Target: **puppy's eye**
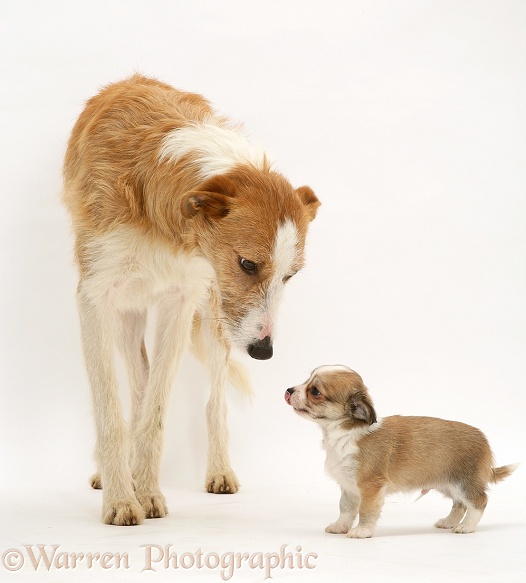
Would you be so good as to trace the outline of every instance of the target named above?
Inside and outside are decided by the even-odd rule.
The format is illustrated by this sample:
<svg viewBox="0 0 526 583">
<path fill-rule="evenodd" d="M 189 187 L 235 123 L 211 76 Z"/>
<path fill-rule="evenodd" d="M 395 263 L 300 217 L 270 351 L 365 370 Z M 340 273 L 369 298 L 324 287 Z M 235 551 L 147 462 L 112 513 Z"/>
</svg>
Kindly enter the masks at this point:
<svg viewBox="0 0 526 583">
<path fill-rule="evenodd" d="M 241 268 L 247 273 L 251 275 L 255 274 L 257 266 L 254 262 L 247 259 L 241 257 L 239 261 Z"/>
<path fill-rule="evenodd" d="M 310 390 L 311 395 L 313 395 L 315 397 L 320 396 L 321 394 L 319 390 L 315 387 L 312 387 Z"/>
</svg>

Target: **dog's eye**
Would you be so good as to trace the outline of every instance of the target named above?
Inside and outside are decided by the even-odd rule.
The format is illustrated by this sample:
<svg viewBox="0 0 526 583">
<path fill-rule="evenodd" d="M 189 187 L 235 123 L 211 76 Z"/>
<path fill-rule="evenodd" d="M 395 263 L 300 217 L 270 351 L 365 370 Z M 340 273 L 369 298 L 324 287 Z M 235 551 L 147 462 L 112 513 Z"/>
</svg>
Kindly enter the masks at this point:
<svg viewBox="0 0 526 583">
<path fill-rule="evenodd" d="M 240 258 L 239 262 L 242 269 L 247 273 L 252 275 L 255 274 L 256 270 L 257 267 L 255 263 L 249 260 L 244 258 Z"/>
<path fill-rule="evenodd" d="M 310 390 L 311 395 L 315 396 L 316 397 L 321 395 L 320 391 L 315 387 L 312 387 Z"/>
</svg>

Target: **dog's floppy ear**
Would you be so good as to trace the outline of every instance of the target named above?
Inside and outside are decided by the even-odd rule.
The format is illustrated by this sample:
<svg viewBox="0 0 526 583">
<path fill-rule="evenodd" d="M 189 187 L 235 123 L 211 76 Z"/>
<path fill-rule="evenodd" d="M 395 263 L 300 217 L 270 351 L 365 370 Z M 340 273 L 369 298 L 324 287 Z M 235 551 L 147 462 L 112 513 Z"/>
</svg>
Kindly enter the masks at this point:
<svg viewBox="0 0 526 583">
<path fill-rule="evenodd" d="M 348 403 L 348 407 L 350 415 L 354 419 L 363 421 L 370 425 L 377 422 L 376 413 L 374 409 L 372 401 L 368 395 L 360 391 L 359 391 L 350 396 Z"/>
<path fill-rule="evenodd" d="M 300 199 L 303 204 L 304 204 L 307 216 L 311 222 L 315 218 L 316 214 L 318 208 L 321 204 L 314 192 L 310 187 L 306 186 L 302 186 L 298 188 L 297 187 L 296 192 Z"/>
<path fill-rule="evenodd" d="M 232 180 L 224 176 L 216 176 L 203 183 L 198 189 L 190 191 L 184 194 L 181 201 L 181 212 L 184 217 L 188 219 L 193 218 L 197 213 L 201 212 L 206 217 L 217 220 L 226 217 L 229 213 L 232 202 L 235 195 L 235 185 Z"/>
</svg>

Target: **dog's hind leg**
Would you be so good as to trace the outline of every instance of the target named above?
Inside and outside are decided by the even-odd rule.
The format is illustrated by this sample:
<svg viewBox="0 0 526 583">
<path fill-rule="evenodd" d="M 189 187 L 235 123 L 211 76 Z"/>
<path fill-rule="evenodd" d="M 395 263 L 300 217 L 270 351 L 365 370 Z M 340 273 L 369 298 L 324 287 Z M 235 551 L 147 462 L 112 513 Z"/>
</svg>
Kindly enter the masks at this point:
<svg viewBox="0 0 526 583">
<path fill-rule="evenodd" d="M 146 391 L 142 400 L 141 408 L 134 432 L 134 448 L 133 474 L 136 495 L 144 510 L 147 518 L 162 517 L 168 512 L 164 496 L 160 491 L 159 476 L 162 448 L 162 437 L 165 415 L 172 383 L 178 369 L 183 353 L 189 342 L 193 316 L 196 308 L 196 302 L 187 298 L 181 291 L 175 289 L 164 295 L 159 304 L 153 357 L 151 363 Z"/>
<path fill-rule="evenodd" d="M 128 312 L 121 315 L 121 328 L 119 348 L 127 369 L 129 384 L 131 395 L 131 428 L 132 434 L 135 432 L 140 416 L 141 407 L 148 381 L 149 373 L 149 365 L 148 358 L 144 341 L 144 336 L 146 325 L 146 311 Z"/>
<path fill-rule="evenodd" d="M 117 341 L 118 327 L 118 316 L 110 302 L 92 302 L 80 282 L 77 296 L 83 348 L 87 371 L 92 391 L 97 436 L 96 453 L 97 464 L 100 471 L 99 479 L 104 484 L 103 499 L 103 519 L 106 524 L 130 525 L 142 523 L 144 517 L 144 513 L 134 494 L 132 478 L 129 465 L 129 434 L 122 413 L 113 358 L 114 347 Z"/>
</svg>

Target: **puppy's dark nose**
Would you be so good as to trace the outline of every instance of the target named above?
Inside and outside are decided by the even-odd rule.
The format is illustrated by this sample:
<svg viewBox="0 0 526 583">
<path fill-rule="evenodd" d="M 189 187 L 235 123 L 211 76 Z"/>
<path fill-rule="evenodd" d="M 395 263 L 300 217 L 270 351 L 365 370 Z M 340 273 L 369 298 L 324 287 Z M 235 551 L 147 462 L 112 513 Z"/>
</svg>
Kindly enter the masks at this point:
<svg viewBox="0 0 526 583">
<path fill-rule="evenodd" d="M 254 343 L 250 344 L 247 351 L 250 356 L 255 359 L 260 360 L 266 360 L 271 358 L 273 354 L 272 340 L 270 336 L 263 338 L 265 339 L 255 341 Z"/>
<path fill-rule="evenodd" d="M 294 393 L 295 389 L 296 388 L 288 388 L 287 390 L 287 394 L 288 392 L 290 396 L 291 395 Z"/>
<path fill-rule="evenodd" d="M 290 399 L 292 394 L 293 394 L 295 389 L 294 388 L 290 388 L 286 390 L 285 395 L 285 399 L 288 404 L 290 404 Z"/>
</svg>

